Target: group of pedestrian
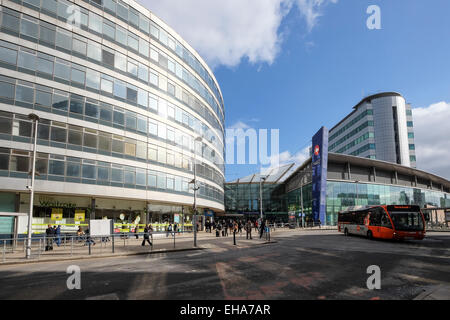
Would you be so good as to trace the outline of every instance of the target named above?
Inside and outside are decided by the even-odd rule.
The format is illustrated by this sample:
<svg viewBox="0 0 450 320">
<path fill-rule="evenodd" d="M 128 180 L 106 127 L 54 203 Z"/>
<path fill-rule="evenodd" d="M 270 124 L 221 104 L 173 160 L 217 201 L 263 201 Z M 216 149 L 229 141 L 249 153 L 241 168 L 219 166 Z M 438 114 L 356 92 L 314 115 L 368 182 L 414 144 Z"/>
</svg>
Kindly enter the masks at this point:
<svg viewBox="0 0 450 320">
<path fill-rule="evenodd" d="M 216 230 L 216 237 L 228 237 L 229 234 L 241 234 L 244 230 L 246 233 L 246 239 L 252 239 L 252 230 L 254 229 L 257 234 L 258 232 L 261 239 L 266 231 L 268 232 L 267 227 L 268 229 L 269 223 L 267 220 L 263 220 L 259 219 L 253 221 L 249 219 L 245 222 L 242 220 L 219 220 L 215 222 L 205 221 L 205 231 L 211 233 L 212 229 Z"/>
<path fill-rule="evenodd" d="M 53 250 L 53 244 L 55 241 L 58 247 L 61 245 L 61 227 L 60 225 L 51 227 L 53 225 L 49 224 L 47 229 L 46 230 L 46 239 L 47 243 L 46 244 L 45 251 L 49 251 Z"/>
</svg>

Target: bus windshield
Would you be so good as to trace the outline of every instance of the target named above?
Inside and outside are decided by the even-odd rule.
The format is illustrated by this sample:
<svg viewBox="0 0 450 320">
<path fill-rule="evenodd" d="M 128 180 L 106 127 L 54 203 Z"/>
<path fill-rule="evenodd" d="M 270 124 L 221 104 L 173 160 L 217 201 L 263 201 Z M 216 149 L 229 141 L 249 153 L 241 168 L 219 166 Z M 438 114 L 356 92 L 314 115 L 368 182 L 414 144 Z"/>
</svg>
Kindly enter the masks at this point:
<svg viewBox="0 0 450 320">
<path fill-rule="evenodd" d="M 423 231 L 424 227 L 421 212 L 389 212 L 392 219 L 395 229 L 401 231 Z"/>
</svg>

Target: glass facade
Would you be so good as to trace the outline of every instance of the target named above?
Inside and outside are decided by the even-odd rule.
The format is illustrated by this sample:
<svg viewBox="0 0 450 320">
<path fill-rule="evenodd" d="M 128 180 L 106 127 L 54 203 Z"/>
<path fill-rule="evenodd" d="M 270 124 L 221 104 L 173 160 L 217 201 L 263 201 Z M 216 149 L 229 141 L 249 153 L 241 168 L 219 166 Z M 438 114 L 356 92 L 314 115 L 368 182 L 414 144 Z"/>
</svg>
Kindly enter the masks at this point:
<svg viewBox="0 0 450 320">
<path fill-rule="evenodd" d="M 438 207 L 450 207 L 450 194 L 438 191 L 389 185 L 369 184 L 327 181 L 326 216 L 326 221 L 321 223 L 328 225 L 337 225 L 337 219 L 338 213 L 354 206 L 389 205 L 418 205 L 423 208 L 427 205 Z M 309 225 L 313 224 L 312 207 L 312 185 L 308 184 L 303 187 L 303 193 L 300 188 L 284 194 L 283 185 L 269 186 L 264 187 L 263 202 L 263 210 L 270 218 L 270 214 L 276 212 L 280 219 L 287 221 L 289 212 L 295 212 L 298 218 L 301 211 L 303 195 L 303 210 L 305 217 L 305 223 Z M 259 214 L 259 184 L 225 184 L 225 201 L 226 211 L 230 213 Z"/>
<path fill-rule="evenodd" d="M 108 0 L 75 2 L 63 0 L 15 0 L 2 3 L 0 7 L 0 88 L 0 179 L 12 179 L 24 188 L 13 190 L 17 192 L 25 191 L 31 165 L 30 148 L 33 135 L 33 125 L 27 118 L 31 112 L 40 116 L 38 131 L 37 188 L 39 193 L 39 181 L 61 182 L 92 186 L 105 197 L 109 196 L 108 188 L 123 188 L 124 201 L 129 193 L 140 190 L 153 191 L 169 195 L 192 196 L 192 181 L 195 165 L 199 187 L 199 207 L 222 211 L 224 202 L 224 108 L 222 95 L 211 71 L 192 49 L 186 47 L 179 36 L 166 31 L 164 24 L 151 20 L 152 14 L 133 1 L 126 4 L 120 1 Z M 190 202 L 163 202 L 165 197 L 155 195 L 143 200 L 151 204 L 158 203 L 165 215 L 170 207 L 173 215 Z M 168 220 L 160 214 L 159 222 Z M 195 140 L 198 136 L 204 137 L 201 142 Z M 73 12 L 79 19 L 73 22 Z M 46 214 L 52 210 L 46 207 Z"/>
</svg>

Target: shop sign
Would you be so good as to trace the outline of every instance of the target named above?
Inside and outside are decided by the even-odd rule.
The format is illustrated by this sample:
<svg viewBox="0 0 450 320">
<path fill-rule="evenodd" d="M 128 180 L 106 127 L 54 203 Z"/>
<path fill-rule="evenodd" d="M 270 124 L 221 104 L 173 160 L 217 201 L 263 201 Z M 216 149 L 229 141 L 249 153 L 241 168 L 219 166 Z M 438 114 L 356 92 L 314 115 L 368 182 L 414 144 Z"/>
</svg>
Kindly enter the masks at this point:
<svg viewBox="0 0 450 320">
<path fill-rule="evenodd" d="M 63 219 L 63 209 L 61 208 L 52 208 L 51 219 L 53 221 L 59 221 Z"/>
<path fill-rule="evenodd" d="M 85 220 L 85 210 L 75 210 L 75 221 L 78 222 L 84 222 Z"/>
</svg>

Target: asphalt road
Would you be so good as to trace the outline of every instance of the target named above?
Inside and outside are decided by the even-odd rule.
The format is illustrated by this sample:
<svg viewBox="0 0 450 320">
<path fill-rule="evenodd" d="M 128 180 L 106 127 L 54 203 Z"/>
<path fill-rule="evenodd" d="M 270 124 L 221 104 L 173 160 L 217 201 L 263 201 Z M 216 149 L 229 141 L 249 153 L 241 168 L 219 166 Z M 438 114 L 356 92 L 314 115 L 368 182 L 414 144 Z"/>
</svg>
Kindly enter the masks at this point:
<svg viewBox="0 0 450 320">
<path fill-rule="evenodd" d="M 196 300 L 219 299 L 387 299 L 412 299 L 428 288 L 441 284 L 450 284 L 450 233 L 432 233 L 423 241 L 388 242 L 376 240 L 372 241 L 358 237 L 348 237 L 333 231 L 291 232 L 278 236 L 274 244 L 262 244 L 251 247 L 234 247 L 229 240 L 212 242 L 205 250 L 152 255 L 124 257 L 53 263 L 40 263 L 28 265 L 0 266 L 0 299 L 191 299 Z M 65 271 L 69 265 L 78 265 L 81 270 L 81 290 L 68 290 L 66 284 L 69 275 Z M 377 265 L 381 270 L 381 290 L 368 290 L 366 283 L 368 278 L 367 267 Z"/>
</svg>

